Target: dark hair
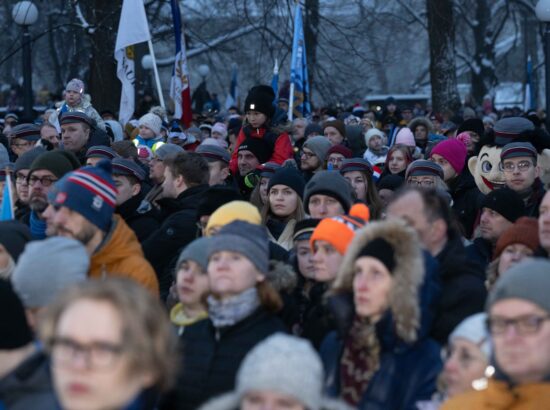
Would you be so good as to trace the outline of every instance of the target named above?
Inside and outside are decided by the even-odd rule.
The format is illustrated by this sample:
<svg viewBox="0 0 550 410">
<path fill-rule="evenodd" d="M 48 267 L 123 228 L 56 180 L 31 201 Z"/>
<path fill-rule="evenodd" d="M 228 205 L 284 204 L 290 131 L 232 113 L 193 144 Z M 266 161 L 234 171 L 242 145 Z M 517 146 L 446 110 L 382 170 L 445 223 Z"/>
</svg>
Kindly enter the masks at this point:
<svg viewBox="0 0 550 410">
<path fill-rule="evenodd" d="M 169 168 L 170 172 L 175 176 L 182 176 L 186 185 L 190 187 L 202 184 L 208 184 L 209 180 L 209 169 L 207 161 L 199 154 L 194 152 L 183 152 L 173 156 L 167 157 L 164 161 L 164 165 Z"/>
<path fill-rule="evenodd" d="M 409 149 L 407 145 L 401 144 L 394 144 L 389 150 L 386 157 L 386 161 L 385 163 L 384 170 L 388 169 L 389 172 L 389 163 L 391 159 L 393 154 L 395 151 L 399 151 L 404 155 L 406 162 L 406 168 L 413 160 L 413 158 Z"/>
</svg>

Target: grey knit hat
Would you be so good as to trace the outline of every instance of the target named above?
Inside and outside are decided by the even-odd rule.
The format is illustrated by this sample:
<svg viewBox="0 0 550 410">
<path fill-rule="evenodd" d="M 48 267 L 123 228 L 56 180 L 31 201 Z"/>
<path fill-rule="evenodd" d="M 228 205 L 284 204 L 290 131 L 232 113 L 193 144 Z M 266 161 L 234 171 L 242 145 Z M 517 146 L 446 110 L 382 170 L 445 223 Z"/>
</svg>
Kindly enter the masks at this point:
<svg viewBox="0 0 550 410">
<path fill-rule="evenodd" d="M 85 281 L 87 277 L 90 262 L 90 258 L 84 246 L 79 241 L 64 237 L 52 237 L 44 240 L 29 242 L 20 256 L 11 279 L 14 287 L 26 308 L 38 308 L 46 306 L 52 302 L 64 289 L 73 284 Z"/>
<path fill-rule="evenodd" d="M 478 313 L 468 317 L 458 324 L 449 337 L 449 342 L 451 342 L 458 338 L 461 338 L 471 342 L 478 346 L 488 360 L 491 356 L 491 342 L 490 335 L 488 331 L 486 323 L 487 317 L 487 313 Z"/>
<path fill-rule="evenodd" d="M 15 172 L 26 169 L 30 169 L 32 163 L 38 156 L 46 151 L 45 147 L 38 146 L 40 147 L 35 147 L 19 156 L 15 162 L 14 169 Z"/>
<path fill-rule="evenodd" d="M 323 402 L 323 368 L 320 358 L 309 342 L 300 338 L 280 333 L 276 333 L 255 346 L 244 359 L 237 374 L 236 385 L 236 390 L 240 399 L 251 391 L 274 391 L 291 396 L 303 404 L 309 410 L 319 410 Z"/>
<path fill-rule="evenodd" d="M 498 279 L 487 300 L 486 307 L 487 312 L 497 302 L 506 299 L 515 298 L 525 300 L 533 303 L 550 313 L 550 299 L 548 296 L 550 293 L 550 261 L 542 258 L 529 258 L 515 265 Z"/>
<path fill-rule="evenodd" d="M 212 238 L 208 248 L 208 258 L 214 253 L 220 251 L 229 251 L 239 253 L 243 255 L 251 261 L 261 273 L 266 274 L 269 270 L 269 242 L 265 226 L 255 225 L 241 220 L 237 220 L 226 225 Z"/>
<path fill-rule="evenodd" d="M 212 238 L 210 237 L 201 237 L 188 244 L 180 254 L 177 261 L 176 266 L 176 272 L 181 264 L 181 263 L 187 260 L 191 260 L 195 262 L 200 266 L 203 271 L 207 270 L 209 251 L 209 246 L 211 242 Z"/>
<path fill-rule="evenodd" d="M 165 143 L 155 150 L 155 154 L 159 159 L 163 160 L 170 156 L 175 156 L 180 153 L 184 152 L 184 149 L 178 145 L 170 143 Z"/>
<path fill-rule="evenodd" d="M 352 188 L 348 181 L 336 171 L 319 171 L 314 175 L 306 185 L 304 196 L 304 209 L 308 210 L 310 197 L 317 194 L 330 196 L 338 200 L 347 214 L 352 205 L 353 201 Z"/>
<path fill-rule="evenodd" d="M 328 151 L 331 147 L 331 144 L 327 138 L 323 136 L 315 136 L 310 138 L 303 144 L 303 148 L 307 148 L 311 150 L 318 158 L 321 162 L 325 161 Z"/>
</svg>

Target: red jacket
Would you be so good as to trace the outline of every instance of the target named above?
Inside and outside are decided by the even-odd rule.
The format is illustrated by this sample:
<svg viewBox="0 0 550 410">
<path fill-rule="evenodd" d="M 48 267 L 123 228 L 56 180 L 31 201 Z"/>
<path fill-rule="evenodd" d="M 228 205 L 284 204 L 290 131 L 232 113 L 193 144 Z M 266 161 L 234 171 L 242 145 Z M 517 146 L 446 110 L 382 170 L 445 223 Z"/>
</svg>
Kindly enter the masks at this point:
<svg viewBox="0 0 550 410">
<path fill-rule="evenodd" d="M 289 135 L 285 131 L 276 138 L 273 148 L 272 156 L 269 160 L 270 162 L 274 162 L 281 165 L 287 159 L 293 158 L 293 149 Z M 235 176 L 238 171 L 237 156 L 238 158 L 238 148 L 246 138 L 243 128 L 240 131 L 236 142 L 234 151 L 233 151 L 230 163 L 230 169 Z M 259 129 L 250 129 L 250 137 L 255 138 L 263 138 L 267 131 L 264 127 Z"/>
</svg>

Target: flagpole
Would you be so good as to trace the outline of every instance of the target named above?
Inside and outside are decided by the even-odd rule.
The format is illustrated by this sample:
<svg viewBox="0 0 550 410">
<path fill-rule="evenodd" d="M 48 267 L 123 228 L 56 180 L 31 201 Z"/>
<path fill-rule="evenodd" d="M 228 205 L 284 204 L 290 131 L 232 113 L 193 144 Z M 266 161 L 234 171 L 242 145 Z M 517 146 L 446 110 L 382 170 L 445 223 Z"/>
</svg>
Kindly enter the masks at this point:
<svg viewBox="0 0 550 410">
<path fill-rule="evenodd" d="M 294 81 L 291 81 L 289 95 L 289 103 L 288 116 L 288 120 L 291 121 L 293 120 L 293 112 L 294 94 L 294 90 L 295 86 Z M 294 43 L 294 36 L 296 35 L 294 25 L 295 20 L 295 16 L 290 15 L 293 22 L 293 45 Z M 292 63 L 293 65 L 292 58 L 293 56 L 291 56 L 291 73 L 292 71 Z M 298 0 L 294 0 L 295 5 L 298 4 Z M 295 9 L 296 11 L 296 6 Z"/>
<path fill-rule="evenodd" d="M 152 41 L 150 38 L 148 41 L 149 52 L 152 58 L 152 61 L 155 79 L 156 84 L 157 88 L 157 92 L 159 96 L 160 105 L 164 108 L 165 108 L 165 103 L 164 99 L 157 66 L 156 59 L 153 47 Z"/>
</svg>

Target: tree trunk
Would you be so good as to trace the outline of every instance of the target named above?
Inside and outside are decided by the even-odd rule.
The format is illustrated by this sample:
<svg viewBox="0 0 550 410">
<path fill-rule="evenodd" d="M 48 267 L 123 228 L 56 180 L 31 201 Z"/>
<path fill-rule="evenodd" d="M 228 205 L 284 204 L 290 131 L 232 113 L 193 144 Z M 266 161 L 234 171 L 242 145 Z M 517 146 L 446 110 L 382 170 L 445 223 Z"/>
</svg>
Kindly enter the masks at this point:
<svg viewBox="0 0 550 410">
<path fill-rule="evenodd" d="M 453 13 L 453 0 L 427 0 L 428 29 L 430 50 L 430 70 L 432 93 L 432 100 L 433 110 L 440 112 L 447 110 L 457 111 L 461 105 L 457 87 L 454 28 Z"/>
</svg>

